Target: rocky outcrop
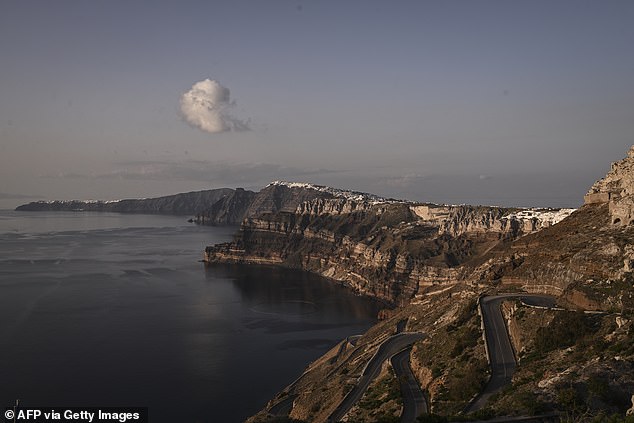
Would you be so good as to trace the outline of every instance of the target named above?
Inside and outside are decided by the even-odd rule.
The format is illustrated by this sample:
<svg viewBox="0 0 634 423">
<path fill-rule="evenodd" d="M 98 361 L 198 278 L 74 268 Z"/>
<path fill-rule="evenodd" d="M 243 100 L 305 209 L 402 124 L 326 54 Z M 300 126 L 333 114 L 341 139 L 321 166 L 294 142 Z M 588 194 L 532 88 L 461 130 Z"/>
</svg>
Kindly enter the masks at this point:
<svg viewBox="0 0 634 423">
<path fill-rule="evenodd" d="M 634 145 L 628 152 L 627 157 L 619 161 L 612 163 L 611 169 L 605 177 L 594 184 L 584 198 L 586 204 L 605 203 L 609 203 L 609 211 L 612 225 L 622 226 L 634 224 Z"/>
</svg>

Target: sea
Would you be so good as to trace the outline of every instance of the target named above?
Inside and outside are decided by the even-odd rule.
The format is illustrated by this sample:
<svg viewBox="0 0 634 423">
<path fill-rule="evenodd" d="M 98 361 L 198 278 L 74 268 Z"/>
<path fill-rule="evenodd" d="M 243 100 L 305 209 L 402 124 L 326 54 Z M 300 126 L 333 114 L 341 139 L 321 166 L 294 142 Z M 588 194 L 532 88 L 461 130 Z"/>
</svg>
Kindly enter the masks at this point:
<svg viewBox="0 0 634 423">
<path fill-rule="evenodd" d="M 206 245 L 229 241 L 238 228 L 200 226 L 186 222 L 186 216 L 172 216 L 81 212 L 28 212 L 0 211 L 0 408 L 12 406 L 19 398 L 21 407 L 148 407 L 150 422 L 241 422 L 265 406 L 274 395 L 302 374 L 307 365 L 348 336 L 365 332 L 374 322 L 381 305 L 314 274 L 275 267 L 243 265 L 207 265 L 200 260 Z"/>
</svg>

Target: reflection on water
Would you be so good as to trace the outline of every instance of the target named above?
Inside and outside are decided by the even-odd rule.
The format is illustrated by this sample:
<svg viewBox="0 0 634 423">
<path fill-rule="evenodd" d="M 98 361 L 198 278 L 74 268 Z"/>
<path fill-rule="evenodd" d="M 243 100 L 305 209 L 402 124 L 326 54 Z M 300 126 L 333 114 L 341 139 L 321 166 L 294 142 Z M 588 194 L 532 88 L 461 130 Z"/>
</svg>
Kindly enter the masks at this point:
<svg viewBox="0 0 634 423">
<path fill-rule="evenodd" d="M 29 229 L 37 214 L 0 214 L 3 227 L 23 228 L 18 231 L 0 231 L 0 399 L 8 403 L 18 397 L 24 405 L 148 406 L 152 422 L 239 421 L 261 408 L 274 394 L 298 376 L 307 364 L 346 336 L 365 331 L 373 321 L 379 306 L 319 277 L 293 270 L 259 266 L 218 265 L 206 266 L 198 261 L 205 245 L 230 239 L 233 229 L 194 226 L 174 217 L 122 215 L 112 217 L 83 213 L 57 218 L 55 213 L 42 213 L 43 219 L 56 223 L 52 229 L 39 222 Z M 72 231 L 73 215 L 80 221 L 81 230 Z M 113 219 L 121 226 L 112 228 Z"/>
<path fill-rule="evenodd" d="M 359 318 L 364 319 L 370 314 L 374 313 L 377 307 L 376 303 L 362 300 L 349 290 L 343 288 L 336 283 L 314 274 L 292 269 L 287 269 L 278 267 L 253 265 L 249 266 L 212 264 L 207 266 L 208 272 L 213 278 L 219 275 L 231 275 L 234 286 L 238 287 L 242 303 L 249 304 L 260 312 L 273 311 L 281 312 L 286 309 L 289 314 L 293 314 L 290 310 L 296 310 L 298 315 L 310 314 L 318 310 L 322 312 L 323 318 L 338 322 L 345 321 L 351 318 Z"/>
</svg>

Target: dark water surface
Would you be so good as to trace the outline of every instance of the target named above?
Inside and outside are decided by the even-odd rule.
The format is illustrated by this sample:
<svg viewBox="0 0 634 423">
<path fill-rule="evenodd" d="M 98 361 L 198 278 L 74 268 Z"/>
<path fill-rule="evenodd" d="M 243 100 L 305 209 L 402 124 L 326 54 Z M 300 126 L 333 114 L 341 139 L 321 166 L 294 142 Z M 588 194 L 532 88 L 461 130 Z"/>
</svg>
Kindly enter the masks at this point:
<svg viewBox="0 0 634 423">
<path fill-rule="evenodd" d="M 236 228 L 211 228 L 188 224 L 183 217 L 86 213 L 21 213 L 0 211 L 0 407 L 10 406 L 18 397 L 24 406 L 148 406 L 151 422 L 238 422 L 257 411 L 278 391 L 295 379 L 308 364 L 346 336 L 363 332 L 373 323 L 379 306 L 314 275 L 297 271 L 257 266 L 206 266 L 199 262 L 205 245 L 229 240 Z"/>
</svg>

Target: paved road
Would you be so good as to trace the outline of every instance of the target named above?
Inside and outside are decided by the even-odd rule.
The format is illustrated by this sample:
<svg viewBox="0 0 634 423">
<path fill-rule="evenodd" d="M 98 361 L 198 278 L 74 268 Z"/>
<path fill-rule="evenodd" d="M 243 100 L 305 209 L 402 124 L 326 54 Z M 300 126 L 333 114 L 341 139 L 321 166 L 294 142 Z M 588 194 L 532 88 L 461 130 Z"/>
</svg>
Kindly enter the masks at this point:
<svg viewBox="0 0 634 423">
<path fill-rule="evenodd" d="M 371 358 L 354 388 L 349 392 L 340 404 L 330 416 L 328 422 L 338 422 L 363 395 L 372 381 L 377 377 L 384 361 L 419 340 L 424 338 L 425 334 L 417 333 L 402 332 L 392 336 L 382 343 L 373 357 Z"/>
<path fill-rule="evenodd" d="M 554 307 L 555 299 L 550 296 L 534 294 L 502 294 L 484 297 L 480 300 L 483 322 L 485 329 L 487 346 L 489 354 L 491 373 L 491 378 L 483 390 L 465 409 L 466 413 L 474 412 L 484 407 L 490 397 L 512 381 L 512 377 L 516 367 L 515 357 L 504 319 L 501 310 L 502 301 L 512 298 L 518 298 L 526 304 L 543 307 Z"/>
<path fill-rule="evenodd" d="M 401 423 L 411 423 L 415 422 L 417 417 L 422 414 L 428 412 L 427 403 L 422 390 L 410 367 L 410 359 L 411 347 L 409 347 L 392 357 L 391 361 L 395 374 L 399 381 L 401 393 L 403 398 L 403 410 L 400 419 Z"/>
</svg>

